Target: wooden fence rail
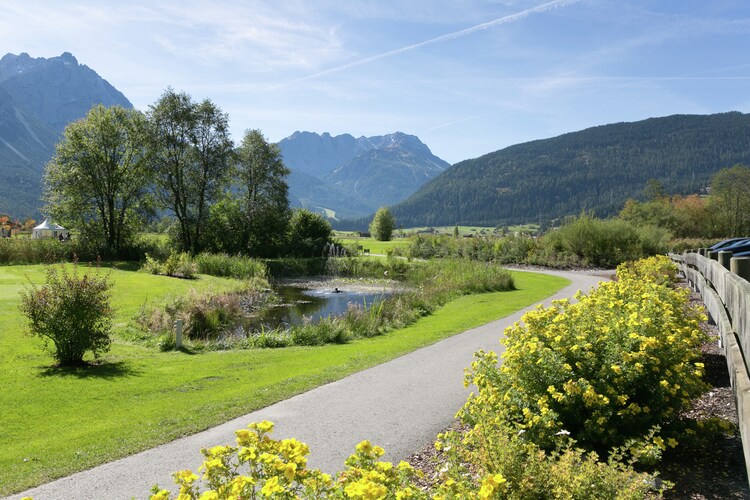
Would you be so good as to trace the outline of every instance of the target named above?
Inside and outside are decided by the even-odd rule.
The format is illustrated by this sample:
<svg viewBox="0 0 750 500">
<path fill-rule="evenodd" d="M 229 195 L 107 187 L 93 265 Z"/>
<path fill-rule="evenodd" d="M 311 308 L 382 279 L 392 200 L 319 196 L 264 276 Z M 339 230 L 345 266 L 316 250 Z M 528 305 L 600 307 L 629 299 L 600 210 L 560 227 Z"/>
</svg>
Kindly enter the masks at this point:
<svg viewBox="0 0 750 500">
<path fill-rule="evenodd" d="M 680 255 L 674 254 L 670 255 L 694 290 L 700 293 L 710 316 L 717 325 L 720 333 L 720 344 L 724 350 L 738 414 L 740 431 L 742 439 L 746 468 L 750 479 L 750 371 L 747 366 L 750 355 L 750 282 L 734 273 L 717 260 L 695 253 L 687 253 Z"/>
</svg>

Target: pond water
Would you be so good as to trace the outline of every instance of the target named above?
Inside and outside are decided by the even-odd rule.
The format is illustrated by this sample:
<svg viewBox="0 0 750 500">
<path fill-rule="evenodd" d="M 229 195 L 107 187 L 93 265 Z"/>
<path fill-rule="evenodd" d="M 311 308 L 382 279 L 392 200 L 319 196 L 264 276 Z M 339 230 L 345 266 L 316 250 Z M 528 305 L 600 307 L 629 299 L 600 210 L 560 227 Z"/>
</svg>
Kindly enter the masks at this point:
<svg viewBox="0 0 750 500">
<path fill-rule="evenodd" d="M 329 288 L 308 289 L 292 286 L 274 286 L 274 290 L 279 296 L 282 303 L 267 309 L 246 319 L 244 326 L 245 332 L 250 333 L 264 330 L 284 329 L 307 322 L 314 323 L 323 318 L 342 315 L 346 312 L 350 305 L 357 305 L 367 308 L 393 294 L 392 290 L 370 290 L 366 291 L 337 289 L 333 287 Z"/>
</svg>

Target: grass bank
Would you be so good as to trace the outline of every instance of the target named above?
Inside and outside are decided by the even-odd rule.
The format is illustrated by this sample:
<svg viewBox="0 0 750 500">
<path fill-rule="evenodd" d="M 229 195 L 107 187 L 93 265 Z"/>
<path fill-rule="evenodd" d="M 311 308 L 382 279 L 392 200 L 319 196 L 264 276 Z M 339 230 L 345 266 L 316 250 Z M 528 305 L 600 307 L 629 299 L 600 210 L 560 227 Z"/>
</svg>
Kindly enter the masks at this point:
<svg viewBox="0 0 750 500">
<path fill-rule="evenodd" d="M 356 237 L 348 236 L 334 238 L 345 246 L 354 245 L 363 247 L 360 253 L 368 250 L 370 254 L 377 254 L 384 255 L 397 248 L 403 248 L 405 249 L 409 246 L 410 242 L 408 238 L 395 238 L 390 241 L 379 241 L 371 237 Z"/>
<path fill-rule="evenodd" d="M 5 306 L 0 313 L 0 384 L 3 388 L 3 404 L 0 409 L 0 496 L 15 492 L 193 433 L 411 351 L 464 330 L 504 316 L 554 293 L 565 285 L 567 280 L 530 273 L 512 273 L 518 290 L 460 297 L 405 329 L 397 330 L 383 336 L 340 345 L 200 353 L 160 352 L 117 340 L 102 365 L 84 370 L 60 370 L 51 366 L 52 358 L 40 351 L 40 341 L 22 335 L 23 321 L 18 312 L 18 295 L 27 274 L 33 282 L 43 282 L 43 266 L 15 266 L 0 268 L 0 298 Z M 171 294 L 184 293 L 190 287 L 232 287 L 234 281 L 203 276 L 197 280 L 187 281 L 114 269 L 114 304 L 117 309 L 116 325 L 121 329 L 146 300 L 159 300 Z"/>
</svg>

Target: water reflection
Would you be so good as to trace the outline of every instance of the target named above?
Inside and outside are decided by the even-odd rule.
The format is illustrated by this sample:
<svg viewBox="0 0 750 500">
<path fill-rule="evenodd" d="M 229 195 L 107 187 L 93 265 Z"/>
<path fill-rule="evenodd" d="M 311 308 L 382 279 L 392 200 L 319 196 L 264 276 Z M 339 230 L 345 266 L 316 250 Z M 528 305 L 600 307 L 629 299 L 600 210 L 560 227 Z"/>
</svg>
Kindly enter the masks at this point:
<svg viewBox="0 0 750 500">
<path fill-rule="evenodd" d="M 277 286 L 273 288 L 283 303 L 267 309 L 248 318 L 243 326 L 245 331 L 249 334 L 263 330 L 287 329 L 291 326 L 309 322 L 314 323 L 329 316 L 336 316 L 344 314 L 351 304 L 368 308 L 383 299 L 393 294 L 392 290 L 368 291 L 338 290 L 337 288 L 307 289 L 291 286 Z"/>
</svg>

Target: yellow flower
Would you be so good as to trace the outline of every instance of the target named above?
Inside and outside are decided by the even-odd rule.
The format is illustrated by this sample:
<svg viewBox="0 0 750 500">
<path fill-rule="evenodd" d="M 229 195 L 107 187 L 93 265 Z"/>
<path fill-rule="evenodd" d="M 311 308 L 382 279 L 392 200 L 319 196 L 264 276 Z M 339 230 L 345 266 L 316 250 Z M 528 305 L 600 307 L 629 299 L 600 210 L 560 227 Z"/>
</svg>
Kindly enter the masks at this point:
<svg viewBox="0 0 750 500">
<path fill-rule="evenodd" d="M 279 480 L 277 476 L 274 476 L 269 479 L 265 483 L 261 490 L 261 494 L 267 497 L 271 497 L 273 495 L 277 493 L 282 493 L 285 489 L 279 484 Z"/>
<path fill-rule="evenodd" d="M 362 440 L 356 447 L 356 451 L 357 451 L 364 454 L 370 454 L 373 450 L 373 448 L 371 444 L 368 440 Z"/>
<path fill-rule="evenodd" d="M 386 497 L 388 491 L 386 487 L 380 484 L 362 478 L 361 480 L 348 484 L 344 490 L 347 496 L 351 498 L 366 500 L 379 500 Z"/>
<path fill-rule="evenodd" d="M 485 477 L 478 493 L 478 497 L 481 499 L 487 499 L 492 497 L 494 493 L 506 480 L 501 473 L 493 475 L 489 475 Z"/>
<path fill-rule="evenodd" d="M 247 447 L 243 447 L 239 449 L 238 454 L 239 459 L 243 462 L 253 461 L 257 456 L 257 449 L 253 446 L 249 446 Z"/>
<path fill-rule="evenodd" d="M 274 423 L 266 420 L 265 421 L 250 423 L 249 428 L 257 430 L 261 432 L 268 433 L 272 431 L 274 427 Z"/>
<path fill-rule="evenodd" d="M 168 500 L 170 496 L 170 492 L 167 490 L 160 490 L 160 491 L 154 494 L 150 497 L 150 500 Z M 21 499 L 24 500 L 33 500 L 32 497 L 25 497 Z"/>
<path fill-rule="evenodd" d="M 246 476 L 236 476 L 231 482 L 231 493 L 234 497 L 238 498 L 242 497 L 244 490 L 249 486 L 253 486 L 256 482 L 254 478 Z"/>
<path fill-rule="evenodd" d="M 405 488 L 396 492 L 396 500 L 400 500 L 413 497 L 413 490 L 409 487 Z"/>
<path fill-rule="evenodd" d="M 293 481 L 295 477 L 297 469 L 297 464 L 295 463 L 289 463 L 284 466 L 284 470 L 283 471 L 284 475 L 289 482 Z"/>
<path fill-rule="evenodd" d="M 241 429 L 236 431 L 235 430 L 237 444 L 243 446 L 247 446 L 251 441 L 251 434 L 249 430 L 245 429 Z"/>
<path fill-rule="evenodd" d="M 377 469 L 381 471 L 386 472 L 390 471 L 393 467 L 393 464 L 390 462 L 377 462 L 376 465 Z"/>
<path fill-rule="evenodd" d="M 205 492 L 199 497 L 199 500 L 219 500 L 219 497 L 217 492 L 213 490 L 209 490 Z"/>
<path fill-rule="evenodd" d="M 219 445 L 213 447 L 207 452 L 209 456 L 213 457 L 220 456 L 224 455 L 231 451 L 231 447 L 224 445 Z"/>
</svg>

